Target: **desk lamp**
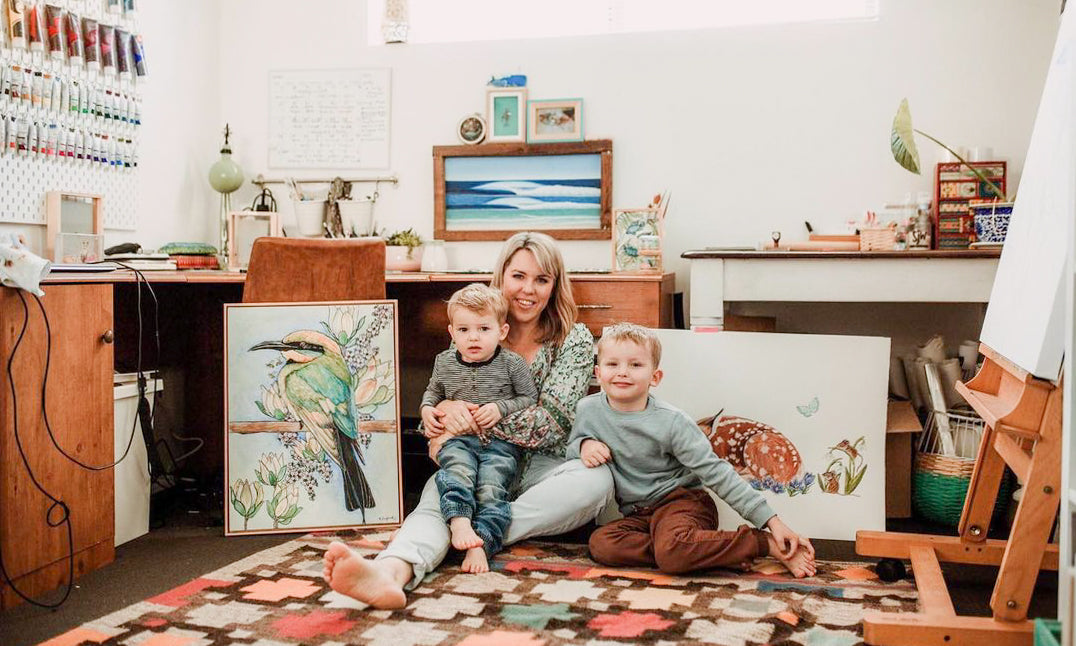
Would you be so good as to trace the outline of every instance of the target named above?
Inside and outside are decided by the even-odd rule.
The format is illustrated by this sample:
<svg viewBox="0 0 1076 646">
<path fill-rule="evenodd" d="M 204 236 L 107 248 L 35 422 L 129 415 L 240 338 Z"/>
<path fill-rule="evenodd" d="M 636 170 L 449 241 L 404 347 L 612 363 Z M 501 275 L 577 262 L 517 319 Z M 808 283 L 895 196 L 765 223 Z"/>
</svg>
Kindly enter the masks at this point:
<svg viewBox="0 0 1076 646">
<path fill-rule="evenodd" d="M 213 164 L 209 171 L 209 182 L 213 189 L 221 194 L 221 201 L 219 217 L 220 231 L 220 252 L 224 258 L 227 258 L 229 249 L 228 230 L 228 215 L 231 210 L 230 194 L 240 188 L 244 180 L 242 168 L 231 158 L 231 151 L 228 141 L 230 134 L 230 128 L 227 123 L 224 132 L 224 144 L 220 151 L 221 155 L 220 159 Z"/>
</svg>

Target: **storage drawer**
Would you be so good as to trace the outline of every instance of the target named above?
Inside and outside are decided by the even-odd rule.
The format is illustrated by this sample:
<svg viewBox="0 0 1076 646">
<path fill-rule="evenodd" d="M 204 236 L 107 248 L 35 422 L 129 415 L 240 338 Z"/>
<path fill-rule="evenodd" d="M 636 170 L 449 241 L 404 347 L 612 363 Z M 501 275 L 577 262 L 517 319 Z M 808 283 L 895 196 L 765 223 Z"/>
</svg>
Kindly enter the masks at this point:
<svg viewBox="0 0 1076 646">
<path fill-rule="evenodd" d="M 587 325 L 591 332 L 596 336 L 600 335 L 603 327 L 619 322 L 631 322 L 650 327 L 661 327 L 663 323 L 663 311 L 668 312 L 668 306 L 663 301 L 663 281 L 596 280 L 598 281 L 576 281 L 572 282 L 573 292 L 579 311 L 579 321 Z"/>
</svg>

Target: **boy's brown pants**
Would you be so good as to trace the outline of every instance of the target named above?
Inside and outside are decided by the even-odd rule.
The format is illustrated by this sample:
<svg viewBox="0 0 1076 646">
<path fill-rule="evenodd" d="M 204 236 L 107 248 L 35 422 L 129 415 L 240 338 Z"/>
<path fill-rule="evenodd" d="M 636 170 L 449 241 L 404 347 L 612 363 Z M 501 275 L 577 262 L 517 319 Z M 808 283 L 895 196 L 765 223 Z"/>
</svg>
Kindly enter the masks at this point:
<svg viewBox="0 0 1076 646">
<path fill-rule="evenodd" d="M 742 524 L 736 531 L 718 531 L 716 505 L 705 490 L 680 488 L 672 492 L 655 505 L 642 509 L 631 515 L 598 528 L 590 537 L 589 546 L 592 558 L 599 563 L 616 566 L 656 566 L 663 572 L 676 574 L 722 567 L 747 568 L 755 557 L 768 555 L 768 542 L 764 532 Z"/>
</svg>

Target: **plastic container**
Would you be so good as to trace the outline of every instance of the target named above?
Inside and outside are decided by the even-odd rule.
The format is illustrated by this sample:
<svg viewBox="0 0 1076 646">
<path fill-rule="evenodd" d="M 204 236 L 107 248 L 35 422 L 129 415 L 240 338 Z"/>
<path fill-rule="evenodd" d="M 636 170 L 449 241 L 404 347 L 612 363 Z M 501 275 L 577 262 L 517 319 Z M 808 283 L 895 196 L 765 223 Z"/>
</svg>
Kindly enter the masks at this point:
<svg viewBox="0 0 1076 646">
<path fill-rule="evenodd" d="M 115 526 L 114 545 L 120 545 L 149 532 L 150 500 L 150 481 L 148 457 L 141 424 L 136 422 L 138 407 L 137 375 L 133 373 L 116 373 L 114 379 L 114 460 L 119 460 L 126 450 L 133 426 L 135 435 L 126 457 L 114 468 L 115 508 Z M 163 389 L 163 380 L 147 378 L 146 396 L 152 410 L 154 406 L 154 395 Z"/>
<path fill-rule="evenodd" d="M 425 249 L 422 255 L 421 262 L 421 270 L 425 272 L 442 272 L 448 270 L 448 261 L 445 246 L 443 240 L 433 240 L 425 243 Z"/>
<path fill-rule="evenodd" d="M 311 200 L 299 201 L 295 200 L 293 204 L 297 227 L 300 235 L 310 237 L 322 237 L 325 233 L 324 227 L 326 206 L 327 202 L 323 200 Z"/>
</svg>

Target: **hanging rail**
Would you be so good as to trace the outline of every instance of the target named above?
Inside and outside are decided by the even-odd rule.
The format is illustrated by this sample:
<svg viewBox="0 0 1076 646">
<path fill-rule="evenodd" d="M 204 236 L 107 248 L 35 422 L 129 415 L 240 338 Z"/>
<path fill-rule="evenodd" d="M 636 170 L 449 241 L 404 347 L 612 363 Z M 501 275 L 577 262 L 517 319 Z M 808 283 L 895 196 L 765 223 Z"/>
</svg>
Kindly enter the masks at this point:
<svg viewBox="0 0 1076 646">
<path fill-rule="evenodd" d="M 399 180 L 397 175 L 360 178 L 341 178 L 343 181 L 351 183 L 386 183 L 397 184 Z M 268 184 L 286 184 L 289 178 L 275 178 L 269 179 L 260 174 L 257 177 L 250 180 L 252 184 L 256 185 L 260 188 L 264 188 Z M 336 178 L 324 179 L 294 178 L 290 178 L 293 181 L 297 184 L 330 184 Z"/>
</svg>

